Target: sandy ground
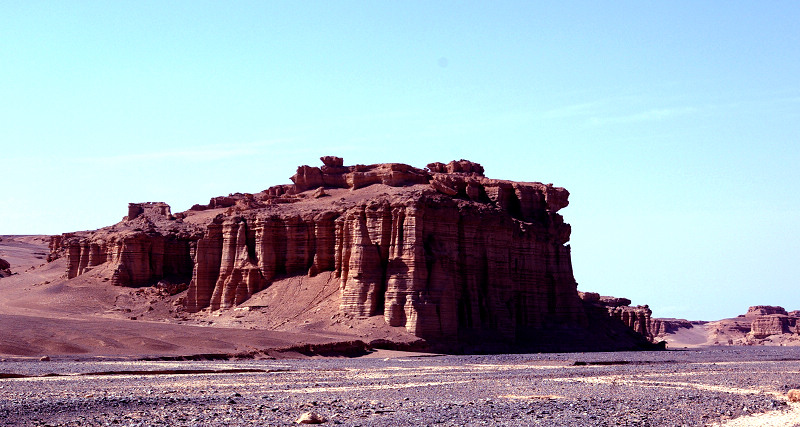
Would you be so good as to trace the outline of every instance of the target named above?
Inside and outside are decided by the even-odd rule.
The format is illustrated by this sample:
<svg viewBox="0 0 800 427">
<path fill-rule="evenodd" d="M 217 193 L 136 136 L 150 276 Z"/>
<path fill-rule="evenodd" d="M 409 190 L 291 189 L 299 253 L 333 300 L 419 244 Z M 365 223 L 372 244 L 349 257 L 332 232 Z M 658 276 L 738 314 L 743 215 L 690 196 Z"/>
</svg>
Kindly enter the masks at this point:
<svg viewBox="0 0 800 427">
<path fill-rule="evenodd" d="M 740 318 L 731 318 L 694 325 L 690 328 L 680 328 L 674 333 L 658 338 L 667 342 L 668 348 L 676 349 L 689 348 L 700 348 L 719 345 L 731 345 L 786 346 L 800 346 L 800 337 L 796 334 L 777 334 L 760 339 L 756 339 L 748 334 L 750 329 L 750 320 L 744 320 Z"/>
<path fill-rule="evenodd" d="M 785 401 L 787 389 L 800 387 L 800 350 L 786 347 L 758 348 L 727 347 L 688 351 L 421 357 L 389 351 L 376 358 L 330 358 L 301 360 L 198 362 L 89 361 L 7 362 L 0 365 L 0 424 L 2 425 L 292 425 L 301 414 L 314 411 L 331 425 L 362 426 L 393 425 L 506 425 L 593 426 L 800 425 L 800 405 Z"/>
</svg>

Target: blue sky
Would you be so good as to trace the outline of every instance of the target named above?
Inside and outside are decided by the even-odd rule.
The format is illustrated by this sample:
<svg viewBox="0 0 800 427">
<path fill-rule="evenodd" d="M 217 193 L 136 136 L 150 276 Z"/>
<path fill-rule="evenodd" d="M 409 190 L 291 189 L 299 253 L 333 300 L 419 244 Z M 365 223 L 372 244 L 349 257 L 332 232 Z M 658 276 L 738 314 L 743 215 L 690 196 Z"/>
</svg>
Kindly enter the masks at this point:
<svg viewBox="0 0 800 427">
<path fill-rule="evenodd" d="M 649 304 L 656 316 L 710 320 L 744 313 L 749 305 L 772 304 L 800 310 L 800 224 L 800 143 L 800 9 L 795 2 L 378 2 L 25 1 L 0 3 L 0 132 L 1 234 L 51 234 L 97 228 L 119 221 L 129 202 L 165 201 L 177 211 L 231 192 L 254 192 L 288 181 L 298 164 L 318 164 L 321 155 L 341 155 L 347 163 L 405 162 L 416 166 L 464 158 L 483 164 L 489 177 L 553 183 L 571 191 L 571 205 L 561 212 L 572 227 L 573 265 L 580 289 L 631 298 L 635 304 Z"/>
</svg>

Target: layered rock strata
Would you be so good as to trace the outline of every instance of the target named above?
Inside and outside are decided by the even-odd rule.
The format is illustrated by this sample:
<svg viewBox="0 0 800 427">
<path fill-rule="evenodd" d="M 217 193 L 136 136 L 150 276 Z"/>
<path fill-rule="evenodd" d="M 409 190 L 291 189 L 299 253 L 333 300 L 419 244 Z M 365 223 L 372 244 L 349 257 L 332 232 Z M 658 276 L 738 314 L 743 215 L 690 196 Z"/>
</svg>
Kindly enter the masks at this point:
<svg viewBox="0 0 800 427">
<path fill-rule="evenodd" d="M 69 233 L 51 237 L 49 261 L 65 256 L 67 260 L 66 278 L 74 278 L 100 266 L 106 267 L 111 273 L 110 281 L 115 286 L 146 286 L 163 279 L 182 280 L 190 277 L 193 269 L 192 251 L 197 231 L 181 226 L 170 213 L 169 206 L 163 203 L 131 204 L 129 206 L 128 216 L 120 223 L 112 227 L 91 232 Z"/>
<path fill-rule="evenodd" d="M 588 313 L 576 290 L 568 242 L 571 229 L 556 211 L 568 205 L 568 191 L 550 184 L 505 181 L 485 178 L 482 165 L 464 160 L 431 164 L 423 170 L 399 163 L 344 166 L 341 157 L 322 157 L 323 167 L 299 166 L 291 184 L 271 187 L 257 194 L 231 194 L 174 215 L 164 203 L 130 204 L 128 215 L 120 224 L 96 231 L 55 236 L 51 244 L 51 259 L 65 254 L 68 260 L 68 277 L 75 277 L 102 265 L 112 272 L 111 283 L 123 286 L 144 286 L 167 277 L 189 282 L 185 303 L 188 311 L 234 307 L 270 285 L 276 278 L 332 271 L 339 281 L 342 312 L 358 317 L 382 316 L 388 325 L 402 328 L 419 337 L 440 342 L 465 343 L 487 340 L 516 344 L 533 343 L 548 350 L 581 349 L 591 341 L 596 349 L 643 346 L 634 336 L 616 343 L 610 338 L 592 338 L 589 326 L 601 328 L 605 321 L 590 322 L 595 313 Z M 618 306 L 607 314 L 645 336 L 649 312 L 632 312 Z"/>
<path fill-rule="evenodd" d="M 682 329 L 690 329 L 696 326 L 706 323 L 701 321 L 690 321 L 685 319 L 667 318 L 653 318 L 651 317 L 648 324 L 648 337 L 654 342 L 659 340 L 667 335 L 675 333 Z"/>
</svg>

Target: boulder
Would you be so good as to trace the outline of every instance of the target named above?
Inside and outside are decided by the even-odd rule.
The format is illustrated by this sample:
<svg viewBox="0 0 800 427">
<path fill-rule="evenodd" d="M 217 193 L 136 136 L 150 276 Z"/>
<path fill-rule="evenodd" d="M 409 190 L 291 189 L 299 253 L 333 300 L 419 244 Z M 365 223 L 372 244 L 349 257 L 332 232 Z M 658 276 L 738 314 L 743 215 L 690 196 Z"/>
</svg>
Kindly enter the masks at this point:
<svg viewBox="0 0 800 427">
<path fill-rule="evenodd" d="M 0 278 L 5 277 L 12 275 L 12 273 L 10 268 L 11 266 L 9 262 L 0 258 Z"/>
</svg>

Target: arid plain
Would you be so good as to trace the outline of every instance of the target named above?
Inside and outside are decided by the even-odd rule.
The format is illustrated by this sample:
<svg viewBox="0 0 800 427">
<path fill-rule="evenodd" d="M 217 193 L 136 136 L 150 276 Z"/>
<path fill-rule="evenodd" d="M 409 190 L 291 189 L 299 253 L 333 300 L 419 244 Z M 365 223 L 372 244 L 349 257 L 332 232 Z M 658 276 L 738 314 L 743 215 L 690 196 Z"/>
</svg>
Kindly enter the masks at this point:
<svg viewBox="0 0 800 427">
<path fill-rule="evenodd" d="M 800 387 L 800 347 L 697 347 L 697 337 L 688 338 L 689 350 L 672 338 L 671 350 L 646 352 L 529 354 L 454 356 L 384 350 L 365 352 L 360 358 L 308 356 L 290 348 L 300 342 L 321 343 L 362 338 L 380 326 L 369 325 L 349 335 L 278 332 L 242 328 L 242 311 L 184 321 L 177 317 L 169 321 L 131 320 L 131 313 L 113 303 L 143 298 L 138 289 L 60 282 L 64 267 L 61 262 L 44 263 L 47 249 L 43 236 L 3 236 L 0 249 L 19 273 L 0 280 L 0 353 L 0 422 L 4 425 L 292 425 L 305 413 L 316 413 L 329 424 L 356 425 L 791 425 L 800 424 L 800 405 L 786 401 L 787 390 Z M 227 360 L 152 360 L 200 354 L 241 356 Z"/>
</svg>

